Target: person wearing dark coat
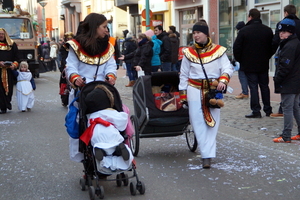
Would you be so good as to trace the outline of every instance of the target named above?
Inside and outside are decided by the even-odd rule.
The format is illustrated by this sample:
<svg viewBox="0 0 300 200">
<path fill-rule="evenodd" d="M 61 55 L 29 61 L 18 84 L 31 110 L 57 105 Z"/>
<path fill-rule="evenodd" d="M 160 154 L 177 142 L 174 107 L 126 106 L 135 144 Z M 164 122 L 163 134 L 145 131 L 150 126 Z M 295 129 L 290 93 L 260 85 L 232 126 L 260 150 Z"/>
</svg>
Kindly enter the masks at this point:
<svg viewBox="0 0 300 200">
<path fill-rule="evenodd" d="M 295 5 L 288 5 L 284 7 L 284 19 L 288 17 L 288 16 L 292 16 L 292 17 L 295 22 L 295 31 L 296 35 L 300 41 L 300 20 L 296 15 L 296 9 Z M 275 53 L 278 47 L 280 42 L 279 31 L 278 27 L 280 23 L 279 21 L 276 26 L 275 32 L 272 43 L 273 48 L 273 52 Z"/>
<path fill-rule="evenodd" d="M 288 17 L 291 17 L 295 22 L 295 32 L 299 40 L 300 40 L 300 21 L 298 17 L 296 15 L 296 7 L 293 5 L 286 5 L 284 8 L 284 19 Z M 279 31 L 279 26 L 280 22 L 278 22 L 276 26 L 276 28 L 272 43 L 274 53 L 276 52 L 280 42 Z M 270 115 L 270 117 L 275 118 L 283 118 L 283 112 L 281 104 L 281 102 L 278 111 L 278 113 L 274 113 Z"/>
<path fill-rule="evenodd" d="M 262 118 L 261 111 L 260 113 L 261 108 L 258 91 L 258 86 L 260 87 L 261 95 L 263 103 L 263 110 L 268 118 L 272 112 L 272 109 L 270 101 L 269 76 L 269 60 L 273 54 L 272 49 L 272 45 L 273 33 L 271 28 L 267 26 L 262 24 L 262 20 L 260 18 L 260 12 L 256 9 L 250 9 L 248 16 L 248 21 L 245 26 L 240 30 L 234 43 L 233 48 L 234 57 L 240 64 L 240 70 L 244 71 L 247 78 L 250 91 L 250 106 L 252 113 L 244 116 L 247 118 Z"/>
<path fill-rule="evenodd" d="M 153 43 L 151 40 L 151 38 L 148 38 L 144 33 L 140 33 L 138 36 L 138 48 L 133 52 L 124 56 L 123 54 L 119 59 L 122 60 L 126 61 L 128 59 L 132 59 L 133 57 L 132 66 L 132 70 L 134 70 L 138 71 L 143 70 L 146 76 L 147 75 L 151 75 L 152 69 L 151 64 L 151 60 L 153 55 L 153 51 L 152 48 L 154 44 Z"/>
<path fill-rule="evenodd" d="M 123 50 L 122 55 L 126 55 L 125 56 L 133 52 L 137 49 L 137 41 L 132 38 L 132 34 L 130 31 L 127 35 L 125 40 L 122 45 L 123 45 Z M 133 58 L 132 58 L 124 61 L 126 65 L 126 69 L 129 80 L 129 82 L 126 86 L 125 84 L 126 87 L 131 87 L 134 85 L 136 78 L 136 71 L 134 70 L 132 70 L 132 66 Z"/>
<path fill-rule="evenodd" d="M 161 25 L 157 25 L 159 26 L 155 26 L 154 31 L 154 32 L 158 39 L 162 41 L 160 57 L 162 63 L 161 66 L 161 70 L 164 71 L 171 71 L 171 54 L 172 52 L 170 39 L 167 32 L 163 31 L 163 29 Z"/>
<path fill-rule="evenodd" d="M 46 72 L 46 68 L 45 65 L 43 61 L 44 60 L 43 55 L 43 47 L 44 41 L 40 41 L 40 43 L 37 48 L 38 54 L 39 70 L 40 73 Z"/>
<path fill-rule="evenodd" d="M 179 47 L 179 39 L 178 39 L 176 34 L 171 31 L 168 31 L 171 44 L 172 53 L 171 54 L 171 71 L 178 71 L 177 66 L 178 59 Z"/>
<path fill-rule="evenodd" d="M 11 39 L 8 34 L 4 28 L 0 28 L 0 47 L 1 45 L 0 52 L 0 114 L 5 114 L 7 111 L 7 109 L 11 111 L 12 107 L 11 103 L 13 92 L 13 86 L 16 80 L 14 77 L 13 72 L 18 67 L 19 63 L 19 59 L 18 55 L 19 55 L 17 44 L 12 40 Z"/>
<path fill-rule="evenodd" d="M 281 97 L 281 102 L 284 115 L 284 124 L 282 133 L 279 138 L 272 139 L 276 143 L 290 143 L 292 139 L 296 140 L 300 140 L 300 109 L 299 105 L 300 89 L 300 42 L 297 37 L 295 29 L 296 25 L 294 19 L 284 18 L 280 23 L 278 27 L 279 31 L 279 36 L 281 40 L 275 57 L 276 67 L 275 74 L 273 78 L 275 86 L 275 92 L 280 93 Z M 297 129 L 298 134 L 292 138 L 291 135 L 293 124 L 293 119 L 294 117 L 297 124 L 298 130 Z"/>
<path fill-rule="evenodd" d="M 169 31 L 171 31 L 176 34 L 178 41 L 180 37 L 180 33 L 176 31 L 176 27 L 174 26 L 169 26 Z"/>
<path fill-rule="evenodd" d="M 59 83 L 60 92 L 59 93 L 61 97 L 61 100 L 62 106 L 67 107 L 68 103 L 69 103 L 68 99 L 69 99 L 70 86 L 67 81 L 65 70 L 66 66 L 66 60 L 68 56 L 69 50 L 69 46 L 65 43 L 68 41 L 73 39 L 74 38 L 74 34 L 71 32 L 66 32 L 64 35 L 64 42 L 61 46 L 59 50 L 61 57 L 61 62 L 60 67 L 59 69 L 61 73 Z"/>
<path fill-rule="evenodd" d="M 51 64 L 50 51 L 50 47 L 48 43 L 46 42 L 44 42 L 42 46 L 42 53 L 43 61 L 46 71 L 51 71 L 53 70 L 53 66 L 52 68 Z"/>
</svg>

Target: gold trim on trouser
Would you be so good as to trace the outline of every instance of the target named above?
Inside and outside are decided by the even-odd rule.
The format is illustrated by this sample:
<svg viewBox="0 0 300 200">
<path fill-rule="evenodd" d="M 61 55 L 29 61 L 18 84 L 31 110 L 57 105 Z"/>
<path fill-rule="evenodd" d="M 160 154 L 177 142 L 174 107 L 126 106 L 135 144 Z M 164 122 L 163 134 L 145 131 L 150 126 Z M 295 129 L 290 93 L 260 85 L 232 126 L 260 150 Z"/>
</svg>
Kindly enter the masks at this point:
<svg viewBox="0 0 300 200">
<path fill-rule="evenodd" d="M 1 78 L 3 87 L 5 91 L 5 93 L 7 96 L 9 92 L 8 81 L 7 68 L 2 67 L 0 68 L 1 70 Z"/>
<path fill-rule="evenodd" d="M 203 89 L 201 90 L 202 94 L 202 109 L 204 118 L 207 125 L 211 127 L 214 127 L 216 123 L 212 115 L 211 116 L 210 108 L 206 105 L 208 101 L 207 101 L 206 97 L 207 98 L 208 89 Z"/>
</svg>

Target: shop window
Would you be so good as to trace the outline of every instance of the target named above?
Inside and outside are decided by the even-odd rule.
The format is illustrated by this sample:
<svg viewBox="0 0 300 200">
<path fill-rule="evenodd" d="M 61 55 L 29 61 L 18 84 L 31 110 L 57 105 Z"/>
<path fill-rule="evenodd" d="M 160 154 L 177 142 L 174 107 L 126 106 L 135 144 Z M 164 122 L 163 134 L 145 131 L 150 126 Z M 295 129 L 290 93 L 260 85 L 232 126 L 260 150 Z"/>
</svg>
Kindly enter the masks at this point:
<svg viewBox="0 0 300 200">
<path fill-rule="evenodd" d="M 300 15 L 300 0 L 290 0 L 289 3 L 290 4 L 292 4 L 296 6 L 297 14 L 298 18 Z"/>
<path fill-rule="evenodd" d="M 195 10 L 186 10 L 188 11 L 183 11 L 183 19 L 182 24 L 192 24 L 196 23 L 196 15 Z"/>
<path fill-rule="evenodd" d="M 246 24 L 247 20 L 246 0 L 235 1 L 231 0 L 220 0 L 219 3 L 219 25 L 220 23 L 219 31 L 219 44 L 227 48 L 227 53 L 230 57 L 232 54 L 232 48 L 237 32 L 235 28 L 235 25 L 240 21 L 244 21 Z"/>
<path fill-rule="evenodd" d="M 275 31 L 277 23 L 281 20 L 280 11 L 281 10 L 274 10 L 270 12 L 270 27 L 271 27 L 273 31 Z"/>
</svg>

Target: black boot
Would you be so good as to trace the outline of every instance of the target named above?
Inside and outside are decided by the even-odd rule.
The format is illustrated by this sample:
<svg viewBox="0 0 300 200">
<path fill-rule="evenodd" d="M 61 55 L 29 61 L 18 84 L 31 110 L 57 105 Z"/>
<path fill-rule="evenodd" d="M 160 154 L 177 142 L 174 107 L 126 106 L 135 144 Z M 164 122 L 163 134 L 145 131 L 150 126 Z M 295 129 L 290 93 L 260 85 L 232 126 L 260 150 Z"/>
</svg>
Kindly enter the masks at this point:
<svg viewBox="0 0 300 200">
<path fill-rule="evenodd" d="M 126 147 L 124 143 L 120 143 L 116 148 L 114 153 L 112 154 L 115 156 L 122 156 L 125 161 L 129 160 L 130 155 L 129 152 Z"/>
<path fill-rule="evenodd" d="M 95 154 L 95 158 L 99 161 L 102 161 L 103 160 L 103 156 L 106 156 L 106 153 L 103 151 L 104 150 L 96 147 L 94 149 Z"/>
<path fill-rule="evenodd" d="M 207 169 L 211 167 L 211 158 L 205 158 L 201 160 L 203 161 L 202 164 L 203 168 L 206 168 Z"/>
</svg>

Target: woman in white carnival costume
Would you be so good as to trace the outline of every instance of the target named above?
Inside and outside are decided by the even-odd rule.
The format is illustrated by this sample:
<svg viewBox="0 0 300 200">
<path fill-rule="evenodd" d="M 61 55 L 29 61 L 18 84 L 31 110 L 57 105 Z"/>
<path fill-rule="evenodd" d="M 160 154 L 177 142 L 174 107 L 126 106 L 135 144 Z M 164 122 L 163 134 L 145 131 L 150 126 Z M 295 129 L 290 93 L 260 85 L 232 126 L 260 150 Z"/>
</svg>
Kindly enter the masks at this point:
<svg viewBox="0 0 300 200">
<path fill-rule="evenodd" d="M 79 34 L 75 36 L 75 39 L 68 41 L 69 51 L 66 61 L 66 71 L 67 77 L 73 88 L 70 93 L 69 98 L 69 104 L 74 98 L 75 89 L 84 85 L 92 81 L 105 81 L 113 85 L 115 84 L 116 78 L 116 72 L 117 68 L 116 63 L 113 57 L 114 51 L 114 47 L 109 42 L 107 25 L 108 21 L 104 15 L 95 13 L 90 13 L 79 26 Z M 79 140 L 70 137 L 70 156 L 71 160 L 79 162 L 83 161 L 83 154 L 78 151 Z M 76 106 L 77 102 L 74 105 Z"/>
<path fill-rule="evenodd" d="M 203 65 L 207 75 L 211 89 L 216 89 L 220 91 L 225 90 L 233 71 L 231 64 L 226 54 L 226 48 L 219 45 L 214 44 L 209 36 L 209 29 L 205 21 L 203 20 L 196 23 L 193 27 L 193 36 L 195 41 L 194 45 L 184 50 L 184 55 L 181 66 L 180 75 L 180 82 L 179 86 L 181 102 L 188 103 L 190 120 L 192 126 L 199 146 L 202 159 L 202 168 L 211 168 L 211 158 L 216 157 L 216 138 L 220 122 L 220 109 L 216 108 L 209 108 L 205 97 L 208 90 L 208 86 L 202 66 Z"/>
</svg>

